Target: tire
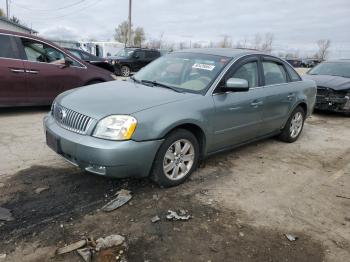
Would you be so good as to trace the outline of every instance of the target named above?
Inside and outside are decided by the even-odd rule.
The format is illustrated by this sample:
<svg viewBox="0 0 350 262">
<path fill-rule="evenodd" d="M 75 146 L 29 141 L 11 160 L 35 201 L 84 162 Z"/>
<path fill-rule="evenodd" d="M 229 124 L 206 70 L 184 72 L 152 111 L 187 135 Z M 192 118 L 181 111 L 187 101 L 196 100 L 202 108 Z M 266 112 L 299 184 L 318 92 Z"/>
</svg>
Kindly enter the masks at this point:
<svg viewBox="0 0 350 262">
<path fill-rule="evenodd" d="M 287 122 L 280 135 L 279 134 L 279 139 L 282 141 L 290 143 L 295 142 L 299 137 L 303 129 L 305 119 L 305 115 L 306 115 L 304 110 L 302 107 L 298 106 L 291 114 Z"/>
<path fill-rule="evenodd" d="M 129 67 L 127 66 L 122 66 L 120 70 L 121 76 L 126 77 L 130 76 L 130 72 L 131 72 Z"/>
<path fill-rule="evenodd" d="M 170 187 L 178 185 L 184 182 L 197 168 L 199 160 L 199 143 L 195 136 L 190 132 L 184 129 L 177 129 L 166 136 L 165 140 L 157 152 L 151 173 L 150 178 L 161 187 Z"/>
</svg>

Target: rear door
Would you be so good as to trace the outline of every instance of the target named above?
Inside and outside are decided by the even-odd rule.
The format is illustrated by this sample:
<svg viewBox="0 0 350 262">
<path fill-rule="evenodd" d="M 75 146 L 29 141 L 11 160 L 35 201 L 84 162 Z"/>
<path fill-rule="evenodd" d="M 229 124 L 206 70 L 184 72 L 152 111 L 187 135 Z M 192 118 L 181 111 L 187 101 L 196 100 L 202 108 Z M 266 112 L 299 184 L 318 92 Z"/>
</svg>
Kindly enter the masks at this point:
<svg viewBox="0 0 350 262">
<path fill-rule="evenodd" d="M 146 52 L 143 50 L 136 50 L 134 53 L 135 65 L 134 70 L 137 71 L 141 69 L 143 67 L 148 64 L 146 57 Z"/>
<path fill-rule="evenodd" d="M 296 99 L 296 89 L 291 82 L 290 77 L 286 69 L 286 65 L 280 60 L 276 58 L 267 56 L 262 56 L 262 65 L 264 85 L 264 104 L 262 108 L 263 125 L 262 134 L 265 135 L 280 130 L 284 124 L 288 117 L 288 115 Z"/>
<path fill-rule="evenodd" d="M 4 106 L 25 105 L 26 103 L 27 88 L 26 85 L 26 78 L 23 61 L 20 58 L 19 50 L 14 37 L 10 35 L 0 34 L 0 106 Z"/>
<path fill-rule="evenodd" d="M 222 85 L 230 78 L 237 78 L 246 79 L 249 84 L 249 91 L 241 92 L 225 92 L 221 91 L 219 86 L 213 95 L 214 102 L 216 109 L 216 113 L 214 121 L 214 128 L 215 150 L 217 150 L 234 145 L 237 145 L 258 137 L 261 131 L 262 116 L 261 111 L 263 94 L 260 79 L 258 58 L 254 55 L 235 64 L 231 70 L 225 76 L 220 85 Z"/>
<path fill-rule="evenodd" d="M 44 42 L 34 39 L 22 37 L 21 36 L 20 41 L 22 53 L 24 60 L 24 65 L 27 77 L 28 89 L 28 103 L 40 105 L 44 105 L 52 103 L 52 102 L 56 96 L 66 90 L 81 86 L 84 84 L 83 79 L 83 66 L 72 58 L 73 64 L 70 66 L 66 66 L 65 63 L 66 54 L 60 50 Z"/>
</svg>

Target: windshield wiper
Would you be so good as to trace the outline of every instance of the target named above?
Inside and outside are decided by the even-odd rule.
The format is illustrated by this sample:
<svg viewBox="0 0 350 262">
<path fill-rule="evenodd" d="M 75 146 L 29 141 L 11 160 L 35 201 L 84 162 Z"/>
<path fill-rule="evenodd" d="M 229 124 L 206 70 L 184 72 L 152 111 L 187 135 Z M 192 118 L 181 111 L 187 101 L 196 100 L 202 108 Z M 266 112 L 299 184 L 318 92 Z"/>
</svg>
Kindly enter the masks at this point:
<svg viewBox="0 0 350 262">
<path fill-rule="evenodd" d="M 156 81 L 146 80 L 140 80 L 141 83 L 146 84 L 151 84 L 153 86 L 157 86 L 165 88 L 170 89 L 176 92 L 183 93 L 183 91 L 181 91 L 178 89 L 174 87 L 164 84 L 160 83 Z M 137 81 L 136 78 L 135 80 Z"/>
<path fill-rule="evenodd" d="M 141 83 L 141 81 L 136 79 L 134 76 L 130 76 L 129 78 L 133 80 L 133 81 L 137 83 Z"/>
</svg>

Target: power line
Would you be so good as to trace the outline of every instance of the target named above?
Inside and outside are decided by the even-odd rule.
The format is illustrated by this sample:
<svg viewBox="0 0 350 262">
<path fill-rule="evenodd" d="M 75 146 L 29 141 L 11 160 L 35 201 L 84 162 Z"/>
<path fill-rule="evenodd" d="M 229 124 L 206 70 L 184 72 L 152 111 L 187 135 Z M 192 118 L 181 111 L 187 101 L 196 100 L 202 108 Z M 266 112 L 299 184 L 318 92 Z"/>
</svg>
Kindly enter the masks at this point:
<svg viewBox="0 0 350 262">
<path fill-rule="evenodd" d="M 20 8 L 25 9 L 30 11 L 43 12 L 47 12 L 61 10 L 75 6 L 80 4 L 81 3 L 85 2 L 87 0 L 79 0 L 79 1 L 68 5 L 52 9 L 36 9 L 30 8 L 26 6 L 13 2 L 13 4 Z"/>
<path fill-rule="evenodd" d="M 59 16 L 51 17 L 45 17 L 39 18 L 41 17 L 31 18 L 31 20 L 41 21 L 51 19 L 58 19 L 63 18 L 68 16 L 73 15 L 84 10 L 93 6 L 101 2 L 97 0 L 81 8 L 80 9 L 73 12 L 70 12 L 70 13 Z"/>
</svg>

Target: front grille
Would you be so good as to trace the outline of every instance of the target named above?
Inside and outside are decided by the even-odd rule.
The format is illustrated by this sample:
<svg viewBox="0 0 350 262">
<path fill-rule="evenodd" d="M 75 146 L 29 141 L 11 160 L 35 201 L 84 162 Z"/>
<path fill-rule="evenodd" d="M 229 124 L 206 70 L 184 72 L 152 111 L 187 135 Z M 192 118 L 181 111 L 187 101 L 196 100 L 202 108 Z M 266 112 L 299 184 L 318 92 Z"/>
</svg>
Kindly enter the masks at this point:
<svg viewBox="0 0 350 262">
<path fill-rule="evenodd" d="M 317 89 L 317 96 L 328 96 L 332 91 L 331 89 L 324 87 L 318 86 Z"/>
<path fill-rule="evenodd" d="M 85 135 L 93 120 L 93 118 L 89 117 L 62 106 L 56 103 L 53 107 L 53 116 L 56 122 L 62 127 L 73 132 L 74 132 Z"/>
</svg>

